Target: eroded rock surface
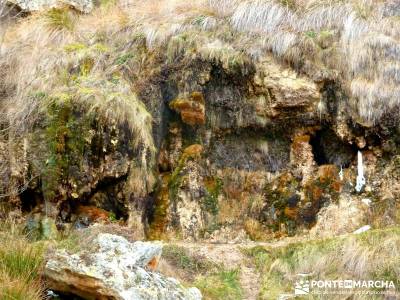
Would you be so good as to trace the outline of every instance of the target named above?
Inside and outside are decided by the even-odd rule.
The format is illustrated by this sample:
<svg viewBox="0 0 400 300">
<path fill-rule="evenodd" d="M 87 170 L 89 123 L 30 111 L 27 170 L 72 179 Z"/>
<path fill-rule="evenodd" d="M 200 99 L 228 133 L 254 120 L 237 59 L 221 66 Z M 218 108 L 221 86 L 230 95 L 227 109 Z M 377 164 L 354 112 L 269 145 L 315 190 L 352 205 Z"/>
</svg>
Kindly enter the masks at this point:
<svg viewBox="0 0 400 300">
<path fill-rule="evenodd" d="M 64 6 L 70 6 L 82 12 L 87 13 L 91 12 L 94 7 L 94 1 L 90 0 L 8 0 L 9 3 L 18 6 L 21 10 L 30 12 L 33 11 L 38 11 L 51 8 L 56 8 Z"/>
<path fill-rule="evenodd" d="M 202 298 L 199 290 L 195 288 L 183 288 L 178 281 L 172 278 L 167 278 L 154 271 L 162 252 L 162 244 L 154 242 L 129 242 L 123 237 L 110 234 L 100 234 L 86 248 L 74 254 L 70 254 L 63 250 L 58 251 L 50 258 L 45 267 L 44 274 L 48 281 L 50 289 L 70 295 L 76 295 L 88 299 L 144 299 L 156 299 L 173 300 L 177 299 L 188 300 L 198 300 Z"/>
</svg>

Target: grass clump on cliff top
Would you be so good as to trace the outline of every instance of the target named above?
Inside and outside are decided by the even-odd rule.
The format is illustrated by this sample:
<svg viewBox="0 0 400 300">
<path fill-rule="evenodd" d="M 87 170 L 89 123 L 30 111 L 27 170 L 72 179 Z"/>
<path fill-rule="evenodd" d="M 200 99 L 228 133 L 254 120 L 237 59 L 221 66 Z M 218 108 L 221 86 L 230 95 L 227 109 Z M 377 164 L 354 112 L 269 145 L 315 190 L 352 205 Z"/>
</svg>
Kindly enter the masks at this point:
<svg viewBox="0 0 400 300">
<path fill-rule="evenodd" d="M 42 244 L 29 242 L 20 225 L 11 220 L 0 221 L 0 299 L 27 300 L 38 300 L 43 299 L 43 295 L 44 291 L 43 286 L 39 277 L 39 273 L 44 261 L 43 256 L 44 252 L 44 248 Z"/>
<path fill-rule="evenodd" d="M 368 121 L 375 122 L 392 107 L 399 104 L 398 99 L 399 91 L 397 86 L 400 70 L 397 62 L 399 58 L 399 17 L 398 6 L 391 1 L 274 0 L 229 1 L 197 0 L 189 3 L 183 0 L 173 1 L 164 0 L 155 2 L 143 1 L 106 1 L 89 15 L 78 15 L 65 8 L 51 10 L 41 15 L 30 18 L 25 22 L 20 22 L 10 31 L 5 48 L 15 52 L 14 56 L 25 56 L 18 43 L 24 44 L 26 49 L 34 49 L 29 61 L 22 59 L 18 64 L 29 73 L 29 79 L 16 72 L 21 84 L 30 83 L 36 71 L 47 67 L 42 62 L 48 63 L 61 58 L 50 54 L 58 46 L 62 47 L 67 43 L 73 42 L 78 43 L 89 40 L 118 45 L 118 52 L 123 53 L 136 42 L 131 37 L 137 35 L 143 36 L 146 49 L 158 53 L 169 53 L 169 60 L 175 62 L 176 56 L 188 59 L 199 57 L 213 61 L 220 61 L 227 70 L 240 70 L 247 67 L 249 58 L 261 58 L 269 53 L 298 67 L 303 66 L 306 60 L 314 61 L 319 69 L 334 69 L 343 75 L 341 79 L 357 107 L 360 117 Z M 330 42 L 321 49 L 309 38 L 309 33 L 319 37 L 324 32 L 331 32 Z M 164 51 L 171 40 L 170 49 Z M 45 78 L 37 77 L 39 82 Z M 22 91 L 22 86 L 15 90 Z M 178 37 L 187 36 L 184 40 Z M 180 55 L 185 51 L 188 55 Z"/>
<path fill-rule="evenodd" d="M 390 292 L 398 292 L 400 284 L 399 278 L 400 272 L 400 231 L 398 227 L 381 230 L 373 230 L 357 235 L 349 235 L 322 240 L 308 241 L 290 244 L 279 248 L 270 248 L 256 247 L 245 251 L 252 258 L 262 276 L 262 285 L 259 299 L 275 299 L 284 294 L 293 293 L 294 283 L 302 278 L 297 274 L 309 274 L 306 280 L 333 280 L 340 279 L 393 281 L 397 289 Z M 355 299 L 370 299 L 354 295 Z M 333 294 L 332 299 L 342 299 L 339 294 L 336 298 Z M 322 299 L 315 295 L 314 299 Z"/>
</svg>

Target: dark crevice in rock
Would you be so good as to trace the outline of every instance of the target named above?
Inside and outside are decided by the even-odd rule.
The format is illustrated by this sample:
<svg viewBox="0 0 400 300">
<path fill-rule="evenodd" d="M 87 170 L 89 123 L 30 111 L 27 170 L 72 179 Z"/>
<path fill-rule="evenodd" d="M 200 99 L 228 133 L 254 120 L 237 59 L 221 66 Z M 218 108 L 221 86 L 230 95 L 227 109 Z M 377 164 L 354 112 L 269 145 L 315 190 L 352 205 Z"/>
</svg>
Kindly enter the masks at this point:
<svg viewBox="0 0 400 300">
<path fill-rule="evenodd" d="M 20 194 L 21 205 L 21 209 L 23 213 L 27 213 L 32 211 L 33 209 L 39 205 L 44 202 L 43 195 L 41 192 L 36 189 L 32 189 L 28 188 Z"/>
<path fill-rule="evenodd" d="M 59 292 L 55 293 L 53 291 L 50 293 L 46 293 L 49 294 L 49 295 L 47 299 L 54 300 L 83 300 L 85 299 L 78 296 L 70 294 L 66 294 L 62 293 Z"/>
<path fill-rule="evenodd" d="M 149 194 L 146 198 L 144 202 L 143 222 L 143 223 L 146 226 L 145 231 L 148 231 L 148 225 L 153 223 L 156 206 L 156 196 L 159 192 L 158 189 L 157 191 Z"/>
<path fill-rule="evenodd" d="M 319 165 L 331 164 L 335 164 L 339 167 L 347 168 L 351 163 L 354 159 L 358 150 L 357 146 L 355 144 L 351 145 L 344 142 L 334 133 L 334 131 L 326 127 L 325 127 L 320 130 L 316 131 L 312 137 L 311 135 L 310 143 L 311 144 L 315 162 Z"/>
<path fill-rule="evenodd" d="M 179 92 L 177 87 L 175 83 L 168 81 L 164 81 L 160 83 L 160 88 L 162 97 L 161 112 L 160 111 L 161 118 L 160 123 L 156 129 L 155 127 L 154 138 L 155 144 L 158 150 L 167 137 L 169 130 L 169 125 L 170 121 L 174 119 L 178 119 L 179 115 L 169 108 L 169 103 L 177 97 Z"/>
</svg>

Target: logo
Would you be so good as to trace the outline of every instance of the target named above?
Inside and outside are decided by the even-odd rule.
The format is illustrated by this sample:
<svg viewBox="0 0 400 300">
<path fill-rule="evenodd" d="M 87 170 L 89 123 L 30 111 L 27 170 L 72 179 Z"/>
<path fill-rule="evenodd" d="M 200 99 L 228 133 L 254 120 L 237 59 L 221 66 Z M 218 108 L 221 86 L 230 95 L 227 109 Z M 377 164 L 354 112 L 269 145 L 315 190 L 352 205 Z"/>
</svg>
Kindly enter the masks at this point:
<svg viewBox="0 0 400 300">
<path fill-rule="evenodd" d="M 333 280 L 308 280 L 304 278 L 311 275 L 309 274 L 299 274 L 297 275 L 303 277 L 295 282 L 294 289 L 294 295 L 325 294 L 355 294 L 360 295 L 383 294 L 387 295 L 394 294 L 397 290 L 393 281 L 377 280 L 353 280 L 349 279 L 341 280 L 343 279 Z"/>
<path fill-rule="evenodd" d="M 310 284 L 308 280 L 305 281 L 301 280 L 296 282 L 295 283 L 295 295 L 305 295 L 309 294 L 310 290 Z"/>
</svg>

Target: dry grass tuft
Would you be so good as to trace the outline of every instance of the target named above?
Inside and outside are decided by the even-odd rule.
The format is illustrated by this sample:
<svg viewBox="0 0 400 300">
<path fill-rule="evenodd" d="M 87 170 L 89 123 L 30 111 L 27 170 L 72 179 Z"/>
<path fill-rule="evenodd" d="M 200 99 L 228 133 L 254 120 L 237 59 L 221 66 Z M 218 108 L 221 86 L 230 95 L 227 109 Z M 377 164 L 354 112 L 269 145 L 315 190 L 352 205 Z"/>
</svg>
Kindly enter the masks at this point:
<svg viewBox="0 0 400 300">
<path fill-rule="evenodd" d="M 44 13 L 45 22 L 47 26 L 52 29 L 57 30 L 65 30 L 72 31 L 74 28 L 74 24 L 76 20 L 76 17 L 72 11 L 67 8 L 54 8 Z"/>
</svg>

